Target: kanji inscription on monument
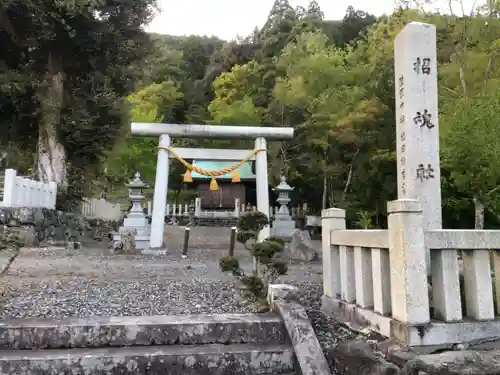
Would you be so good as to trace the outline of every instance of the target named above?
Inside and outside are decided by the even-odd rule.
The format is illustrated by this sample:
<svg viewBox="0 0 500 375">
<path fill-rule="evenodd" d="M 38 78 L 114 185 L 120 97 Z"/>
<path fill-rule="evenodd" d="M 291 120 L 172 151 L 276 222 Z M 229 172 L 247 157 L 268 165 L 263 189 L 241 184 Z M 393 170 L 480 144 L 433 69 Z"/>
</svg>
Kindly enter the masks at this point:
<svg viewBox="0 0 500 375">
<path fill-rule="evenodd" d="M 422 111 L 417 111 L 415 117 L 413 117 L 413 120 L 415 124 L 421 126 L 419 127 L 424 127 L 424 126 L 431 130 L 435 126 L 432 122 L 432 116 L 427 109 L 426 109 L 421 112 Z"/>
<path fill-rule="evenodd" d="M 398 199 L 410 199 L 419 200 L 422 206 L 424 230 L 430 231 L 442 229 L 439 145 L 439 127 L 437 86 L 436 29 L 434 25 L 417 22 L 409 22 L 397 36 L 395 42 L 395 106 L 398 176 Z M 428 276 L 432 276 L 434 316 L 445 321 L 461 320 L 462 315 L 453 313 L 461 310 L 459 271 L 456 251 L 432 251 L 426 247 L 426 265 Z M 398 271 L 391 272 L 391 278 L 398 279 Z M 440 293 L 444 290 L 453 291 L 453 293 Z M 450 278 L 453 273 L 456 277 Z"/>
<path fill-rule="evenodd" d="M 437 94 L 436 35 L 435 25 L 416 22 L 410 22 L 397 36 L 395 42 L 395 83 L 397 143 L 398 199 L 408 198 L 421 200 L 424 212 L 424 220 L 426 229 L 441 229 L 441 202 L 438 117 Z"/>
<path fill-rule="evenodd" d="M 423 58 L 417 57 L 414 62 L 413 65 L 413 70 L 418 74 L 422 73 L 422 74 L 426 75 L 430 75 L 431 71 L 431 67 L 430 66 L 431 62 L 431 58 Z"/>
<path fill-rule="evenodd" d="M 434 178 L 434 170 L 429 163 L 426 168 L 423 164 L 419 164 L 416 171 L 416 175 L 418 180 L 422 181 L 430 179 L 430 178 Z"/>
<path fill-rule="evenodd" d="M 406 169 L 405 144 L 406 136 L 403 125 L 405 123 L 404 108 L 404 77 L 405 76 L 401 75 L 398 80 L 398 85 L 397 89 L 399 92 L 399 102 L 400 100 L 399 109 L 400 113 L 399 118 L 399 123 L 401 127 L 399 147 L 398 154 L 398 169 L 400 172 L 398 178 L 401 182 L 401 191 L 406 195 Z"/>
</svg>

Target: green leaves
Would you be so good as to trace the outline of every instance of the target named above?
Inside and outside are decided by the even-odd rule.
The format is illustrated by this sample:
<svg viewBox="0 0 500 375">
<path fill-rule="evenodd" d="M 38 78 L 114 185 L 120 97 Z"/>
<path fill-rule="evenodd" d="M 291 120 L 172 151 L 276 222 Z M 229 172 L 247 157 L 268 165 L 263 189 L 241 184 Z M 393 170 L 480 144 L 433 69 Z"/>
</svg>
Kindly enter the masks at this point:
<svg viewBox="0 0 500 375">
<path fill-rule="evenodd" d="M 126 182 L 138 170 L 147 181 L 154 181 L 156 172 L 157 148 L 157 140 L 152 138 L 147 138 L 133 137 L 130 132 L 130 128 L 127 128 L 124 135 L 116 144 L 113 150 L 109 152 L 105 161 L 105 165 L 107 169 L 112 175 L 113 180 L 120 183 Z M 165 81 L 161 83 L 154 83 L 147 86 L 135 93 L 129 96 L 131 120 L 134 122 L 151 122 L 149 123 L 161 122 L 162 117 L 171 118 L 173 115 L 173 111 L 178 102 L 182 100 L 183 96 L 174 82 L 170 81 Z"/>
<path fill-rule="evenodd" d="M 251 275 L 246 274 L 235 257 L 224 257 L 220 259 L 219 264 L 220 269 L 224 272 L 232 272 L 245 287 L 245 291 L 249 293 L 251 297 L 255 299 L 262 304 L 267 304 L 266 299 L 269 284 L 273 282 L 281 275 L 285 275 L 288 269 L 286 260 L 282 256 L 285 242 L 283 239 L 275 237 L 268 238 L 261 242 L 256 242 L 260 231 L 270 222 L 266 214 L 259 212 L 250 212 L 239 217 L 238 224 L 237 241 L 243 244 L 253 257 L 253 269 Z"/>
<path fill-rule="evenodd" d="M 0 74 L 4 78 L 0 87 L 0 117 L 3 128 L 1 143 L 10 154 L 9 166 L 18 168 L 21 173 L 27 173 L 37 161 L 33 159 L 40 151 L 47 152 L 41 143 L 50 135 L 52 143 L 63 150 L 66 157 L 66 169 L 69 175 L 56 179 L 74 183 L 74 199 L 89 194 L 94 182 L 99 176 L 102 159 L 122 134 L 128 122 L 128 108 L 124 98 L 132 92 L 141 72 L 137 65 L 149 51 L 151 46 L 149 38 L 142 28 L 151 15 L 155 0 L 123 1 L 53 1 L 24 0 L 7 2 L 2 8 L 2 27 L 0 31 Z"/>
<path fill-rule="evenodd" d="M 316 214 L 324 206 L 346 207 L 349 220 L 362 227 L 384 226 L 386 202 L 396 198 L 396 179 L 393 47 L 395 37 L 409 21 L 421 21 L 435 23 L 438 34 L 439 102 L 444 196 L 449 209 L 463 211 L 468 197 L 477 196 L 484 200 L 487 208 L 496 209 L 500 182 L 496 173 L 500 141 L 496 139 L 499 109 L 497 103 L 500 69 L 498 62 L 500 26 L 497 5 L 482 9 L 472 17 L 431 14 L 409 9 L 401 9 L 378 19 L 360 10 L 348 8 L 342 21 L 323 20 L 321 10 L 314 1 L 307 7 L 294 9 L 287 0 L 276 0 L 264 27 L 242 41 L 225 43 L 215 38 L 155 36 L 155 53 L 148 56 L 146 74 L 141 86 L 130 99 L 132 117 L 137 121 L 155 122 L 164 118 L 177 123 L 204 123 L 254 125 L 291 126 L 295 128 L 295 138 L 291 141 L 269 143 L 270 178 L 275 182 L 283 172 L 295 189 L 293 199 L 307 202 Z M 107 161 L 108 169 L 128 178 L 138 167 L 150 180 L 154 175 L 156 141 L 132 140 L 126 135 L 114 149 L 118 156 Z M 249 147 L 245 142 L 184 140 L 183 146 Z M 11 96 L 19 100 L 28 88 L 25 80 L 12 79 Z M 253 229 L 241 229 L 238 235 L 240 243 L 254 242 L 257 232 Z"/>
<path fill-rule="evenodd" d="M 238 259 L 234 257 L 229 256 L 225 257 L 224 257 L 219 260 L 219 265 L 220 269 L 224 272 L 230 272 L 234 274 L 238 274 L 241 273 L 241 272 Z"/>
<path fill-rule="evenodd" d="M 443 165 L 450 170 L 450 176 L 454 184 L 459 191 L 473 197 L 477 197 L 487 206 L 495 210 L 499 209 L 500 199 L 495 189 L 500 185 L 500 172 L 498 168 L 500 160 L 500 91 L 487 96 L 481 96 L 473 98 L 463 98 L 448 102 L 443 109 L 442 122 L 447 130 L 442 134 L 443 156 Z"/>
</svg>

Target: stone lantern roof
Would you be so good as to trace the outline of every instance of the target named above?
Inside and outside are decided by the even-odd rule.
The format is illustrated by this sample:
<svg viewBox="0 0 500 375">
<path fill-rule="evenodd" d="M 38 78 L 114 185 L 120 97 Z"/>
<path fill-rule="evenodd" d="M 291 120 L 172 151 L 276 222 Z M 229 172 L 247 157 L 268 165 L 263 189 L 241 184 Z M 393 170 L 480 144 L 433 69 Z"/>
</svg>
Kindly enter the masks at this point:
<svg viewBox="0 0 500 375">
<path fill-rule="evenodd" d="M 283 176 L 281 176 L 280 179 L 280 184 L 277 186 L 276 186 L 275 190 L 279 192 L 281 191 L 284 192 L 290 192 L 294 190 L 294 187 L 289 186 L 287 182 L 286 183 L 286 178 Z"/>
<path fill-rule="evenodd" d="M 127 188 L 145 188 L 149 187 L 149 185 L 141 180 L 140 177 L 140 173 L 138 172 L 136 172 L 134 176 L 134 179 L 127 184 L 126 185 Z"/>
</svg>

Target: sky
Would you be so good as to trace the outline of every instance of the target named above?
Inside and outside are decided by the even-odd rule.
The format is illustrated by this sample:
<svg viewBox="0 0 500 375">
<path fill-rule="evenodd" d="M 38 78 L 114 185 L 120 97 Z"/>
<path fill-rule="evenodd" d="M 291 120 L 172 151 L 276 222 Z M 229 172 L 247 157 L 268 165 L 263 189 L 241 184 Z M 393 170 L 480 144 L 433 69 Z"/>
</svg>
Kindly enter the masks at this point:
<svg viewBox="0 0 500 375">
<path fill-rule="evenodd" d="M 160 11 L 149 26 L 148 31 L 162 34 L 181 35 L 205 35 L 210 36 L 214 35 L 226 40 L 234 39 L 238 36 L 244 37 L 250 35 L 256 26 L 261 27 L 265 22 L 274 0 L 159 0 Z M 378 16 L 386 13 L 390 14 L 398 3 L 398 0 L 317 0 L 325 15 L 325 19 L 342 19 L 348 6 L 352 5 L 355 9 L 365 11 Z M 447 0 L 438 0 L 434 2 L 433 8 L 446 9 Z M 309 0 L 290 0 L 291 6 L 307 6 Z M 462 0 L 467 4 L 478 0 Z"/>
</svg>

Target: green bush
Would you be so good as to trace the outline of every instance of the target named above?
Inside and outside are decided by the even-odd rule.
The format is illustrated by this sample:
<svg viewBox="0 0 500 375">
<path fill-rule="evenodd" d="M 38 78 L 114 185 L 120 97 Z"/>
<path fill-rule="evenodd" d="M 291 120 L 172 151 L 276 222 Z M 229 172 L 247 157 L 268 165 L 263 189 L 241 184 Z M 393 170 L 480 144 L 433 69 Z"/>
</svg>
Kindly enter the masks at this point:
<svg viewBox="0 0 500 375">
<path fill-rule="evenodd" d="M 220 259 L 219 264 L 220 267 L 223 272 L 233 272 L 234 274 L 234 271 L 239 269 L 239 262 L 237 258 L 229 256 Z"/>
<path fill-rule="evenodd" d="M 277 242 L 281 244 L 281 246 L 285 246 L 286 241 L 285 240 L 284 238 L 280 237 L 272 237 L 274 236 L 270 237 L 269 236 L 268 241 L 270 241 Z"/>
<path fill-rule="evenodd" d="M 238 261 L 235 257 L 224 257 L 219 262 L 220 269 L 224 272 L 231 272 L 241 283 L 244 287 L 246 292 L 262 307 L 267 309 L 267 293 L 269 284 L 274 282 L 281 275 L 285 275 L 288 269 L 287 263 L 282 257 L 285 243 L 284 239 L 277 237 L 271 237 L 261 242 L 257 242 L 258 235 L 263 228 L 270 224 L 267 216 L 260 212 L 252 212 L 242 215 L 239 219 L 236 240 L 244 245 L 254 259 L 254 266 L 250 275 L 247 275 L 241 268 Z"/>
</svg>

